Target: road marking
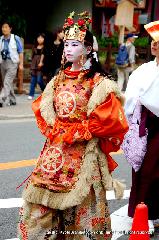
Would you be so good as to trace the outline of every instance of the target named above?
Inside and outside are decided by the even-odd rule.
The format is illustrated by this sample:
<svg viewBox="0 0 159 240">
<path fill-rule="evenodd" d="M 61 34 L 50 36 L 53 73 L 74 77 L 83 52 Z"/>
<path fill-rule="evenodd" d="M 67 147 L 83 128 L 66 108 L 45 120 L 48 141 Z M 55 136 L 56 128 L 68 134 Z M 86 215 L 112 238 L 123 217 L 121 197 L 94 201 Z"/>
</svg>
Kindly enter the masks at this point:
<svg viewBox="0 0 159 240">
<path fill-rule="evenodd" d="M 23 203 L 23 199 L 21 198 L 10 198 L 8 199 L 0 199 L 0 209 L 3 208 L 1 209 L 8 208 L 17 208 L 21 207 Z"/>
<path fill-rule="evenodd" d="M 124 235 L 127 235 L 128 237 L 128 232 L 131 230 L 132 226 L 133 218 L 129 217 L 128 214 L 128 204 L 126 204 L 126 205 L 120 208 L 116 211 L 111 214 L 111 224 L 113 235 L 111 239 L 111 240 L 115 240 Z M 150 233 L 154 233 L 154 228 L 153 224 L 151 220 L 148 221 L 149 227 L 149 231 Z"/>
<path fill-rule="evenodd" d="M 4 163 L 0 163 L 0 170 L 4 170 L 18 168 L 32 166 L 36 164 L 36 160 L 38 159 L 28 159 L 30 160 L 26 160 L 16 161 Z M 123 154 L 123 151 L 121 150 L 117 151 L 119 152 L 114 152 L 110 154 L 112 155 L 116 155 Z"/>
<path fill-rule="evenodd" d="M 11 239 L 4 239 L 7 240 L 21 240 L 18 238 L 13 238 Z"/>
<path fill-rule="evenodd" d="M 23 167 L 32 166 L 36 164 L 36 159 L 29 159 L 31 160 L 26 160 L 16 161 L 4 163 L 0 163 L 0 170 L 5 170 L 10 169 Z"/>
<path fill-rule="evenodd" d="M 113 235 L 111 239 L 111 240 L 115 240 L 119 238 L 120 236 L 124 235 L 124 231 L 126 233 L 131 230 L 132 222 L 132 218 L 131 218 L 127 215 L 128 209 L 128 204 L 126 204 L 126 205 L 120 208 L 116 211 L 114 212 L 110 215 L 111 217 L 111 224 Z"/>
<path fill-rule="evenodd" d="M 16 208 L 21 207 L 23 203 L 23 199 L 21 198 L 9 198 L 7 199 L 0 199 L 0 209 L 3 208 Z M 114 200 L 115 198 L 114 192 L 112 189 L 111 191 L 107 191 L 106 196 L 107 200 Z M 122 199 L 127 199 L 129 198 L 130 190 L 124 190 L 124 195 Z"/>
<path fill-rule="evenodd" d="M 115 194 L 113 190 L 109 191 L 107 191 L 106 194 L 106 199 L 109 200 L 115 200 L 116 198 L 115 199 Z M 130 190 L 124 190 L 124 195 L 122 199 L 128 199 L 130 195 Z"/>
</svg>

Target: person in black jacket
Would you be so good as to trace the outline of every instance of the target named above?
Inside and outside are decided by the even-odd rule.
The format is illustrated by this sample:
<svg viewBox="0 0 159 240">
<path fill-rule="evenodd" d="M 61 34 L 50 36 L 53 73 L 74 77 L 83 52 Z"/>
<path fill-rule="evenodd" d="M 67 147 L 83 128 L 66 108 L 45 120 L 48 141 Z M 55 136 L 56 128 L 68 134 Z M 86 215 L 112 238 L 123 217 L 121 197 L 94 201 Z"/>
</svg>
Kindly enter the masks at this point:
<svg viewBox="0 0 159 240">
<path fill-rule="evenodd" d="M 48 39 L 46 46 L 44 49 L 44 64 L 43 68 L 44 80 L 45 80 L 47 84 L 52 78 L 57 73 L 61 66 L 61 62 L 63 51 L 64 46 L 63 42 L 64 34 L 63 28 L 58 28 L 54 33 L 51 40 Z"/>
</svg>

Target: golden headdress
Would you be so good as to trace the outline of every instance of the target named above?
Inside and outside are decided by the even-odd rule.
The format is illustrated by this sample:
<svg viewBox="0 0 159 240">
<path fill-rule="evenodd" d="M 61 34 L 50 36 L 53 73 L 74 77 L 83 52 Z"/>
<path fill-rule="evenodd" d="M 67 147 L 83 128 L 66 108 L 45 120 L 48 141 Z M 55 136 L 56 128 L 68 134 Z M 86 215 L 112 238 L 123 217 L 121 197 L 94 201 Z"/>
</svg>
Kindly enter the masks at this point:
<svg viewBox="0 0 159 240">
<path fill-rule="evenodd" d="M 158 40 L 159 42 L 159 21 L 153 21 L 155 22 L 151 22 L 148 24 L 144 25 L 144 27 L 146 30 L 150 35 L 153 39 L 153 40 L 157 42 Z"/>
<path fill-rule="evenodd" d="M 74 10 L 73 12 L 71 12 L 67 19 L 66 18 L 65 23 L 63 27 L 65 33 L 64 40 L 68 39 L 73 40 L 77 40 L 81 42 L 84 42 L 84 39 L 86 34 L 86 30 L 89 29 L 89 26 L 92 21 L 90 17 L 90 16 L 89 12 L 86 11 L 76 15 L 80 16 L 79 17 L 79 19 L 75 22 L 74 20 L 75 14 Z"/>
</svg>

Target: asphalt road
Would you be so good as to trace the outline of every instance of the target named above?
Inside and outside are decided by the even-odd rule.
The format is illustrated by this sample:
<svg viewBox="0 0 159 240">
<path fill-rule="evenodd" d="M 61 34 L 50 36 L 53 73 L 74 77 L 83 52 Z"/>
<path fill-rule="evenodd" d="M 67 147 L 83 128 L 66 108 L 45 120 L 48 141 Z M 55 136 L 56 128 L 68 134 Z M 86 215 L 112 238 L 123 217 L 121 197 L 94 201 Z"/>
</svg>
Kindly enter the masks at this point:
<svg viewBox="0 0 159 240">
<path fill-rule="evenodd" d="M 41 134 L 38 129 L 34 120 L 7 120 L 5 121 L 0 121 L 0 159 L 0 163 L 14 162 L 22 160 L 31 159 L 37 158 L 44 143 L 45 139 Z M 0 199 L 21 198 L 21 194 L 25 184 L 20 189 L 16 190 L 17 185 L 18 186 L 28 177 L 34 167 L 32 166 L 29 167 L 13 168 L 5 170 L 0 170 Z M 16 238 L 16 228 L 18 220 L 18 208 L 0 208 L 0 240 L 11 239 Z M 119 166 L 113 175 L 117 178 L 122 181 L 126 183 L 126 189 L 130 189 L 131 183 L 131 169 L 124 158 L 122 154 L 113 155 Z M 121 200 L 113 200 L 109 201 L 110 213 L 112 213 L 123 206 L 128 203 L 128 199 Z M 126 240 L 129 237 L 123 236 L 118 239 Z"/>
<path fill-rule="evenodd" d="M 37 158 L 39 154 L 45 140 L 39 131 L 36 125 L 35 121 L 13 120 L 14 121 L 7 120 L 9 121 L 0 121 L 0 143 L 1 141 L 0 148 L 0 163 L 13 162 L 17 161 L 22 160 Z M 23 167 L 21 168 L 16 168 L 5 170 L 0 171 L 0 199 L 16 198 L 20 198 L 23 188 L 23 186 L 18 190 L 15 188 L 20 185 L 23 181 L 23 180 L 27 178 L 32 171 L 33 167 Z M 16 236 L 16 224 L 18 220 L 18 208 L 0 209 L 0 240 L 15 238 Z"/>
</svg>

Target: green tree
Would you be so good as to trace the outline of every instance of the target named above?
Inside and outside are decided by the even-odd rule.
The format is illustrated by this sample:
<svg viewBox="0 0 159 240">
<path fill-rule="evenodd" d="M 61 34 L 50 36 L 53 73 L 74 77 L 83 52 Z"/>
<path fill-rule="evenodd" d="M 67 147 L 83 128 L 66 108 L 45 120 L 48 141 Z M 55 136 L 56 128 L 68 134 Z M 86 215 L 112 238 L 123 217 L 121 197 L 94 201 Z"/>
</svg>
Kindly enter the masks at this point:
<svg viewBox="0 0 159 240">
<path fill-rule="evenodd" d="M 13 32 L 21 37 L 23 37 L 24 38 L 26 34 L 26 28 L 27 26 L 25 18 L 22 13 L 20 13 L 16 12 L 16 6 L 14 5 L 14 1 L 5 0 L 1 0 L 0 3 L 0 24 L 2 24 L 2 22 L 7 20 L 8 21 L 12 24 L 13 28 Z"/>
</svg>

